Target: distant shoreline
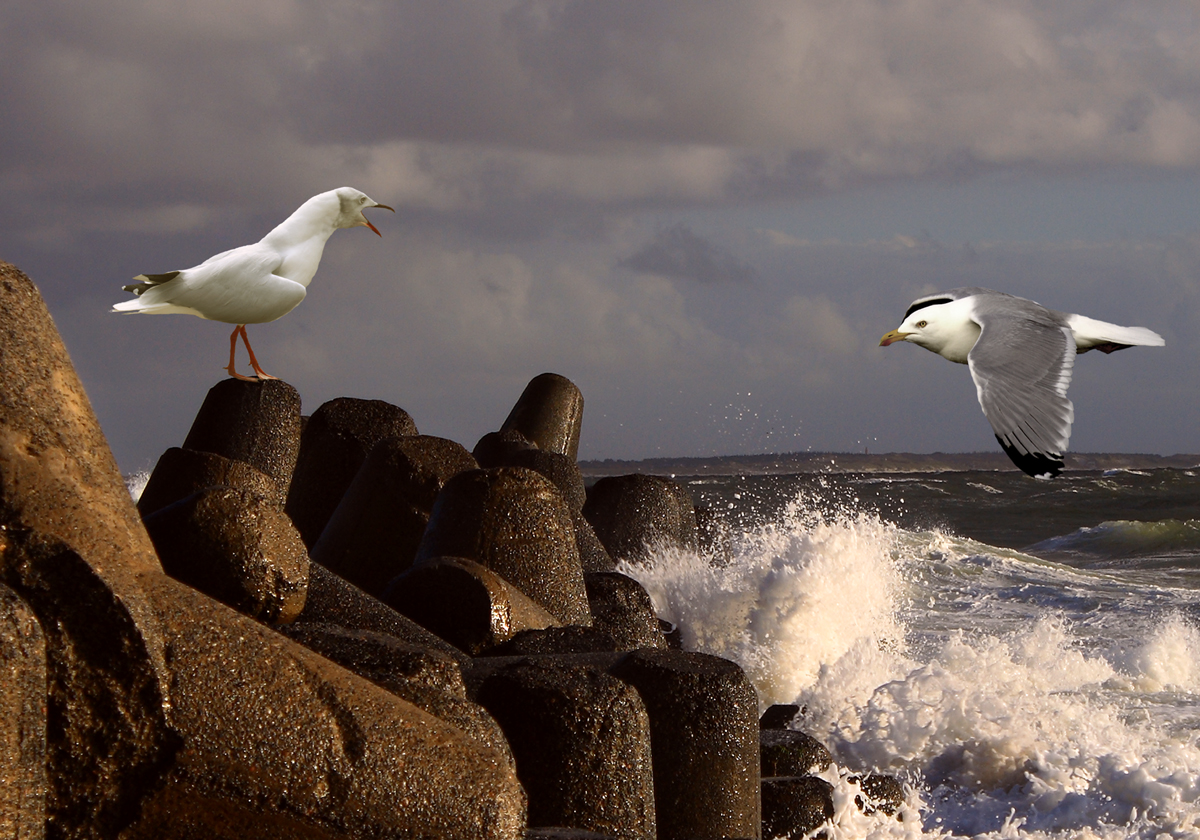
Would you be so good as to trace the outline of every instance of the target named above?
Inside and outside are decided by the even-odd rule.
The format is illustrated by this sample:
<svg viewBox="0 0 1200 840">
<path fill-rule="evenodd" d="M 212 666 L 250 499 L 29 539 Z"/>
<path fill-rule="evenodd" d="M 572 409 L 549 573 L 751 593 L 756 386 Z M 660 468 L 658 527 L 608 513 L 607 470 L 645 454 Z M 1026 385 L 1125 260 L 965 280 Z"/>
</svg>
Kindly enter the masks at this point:
<svg viewBox="0 0 1200 840">
<path fill-rule="evenodd" d="M 757 475 L 815 473 L 888 473 L 970 471 L 1005 471 L 1017 469 L 1003 452 L 945 453 L 862 453 L 802 452 L 796 453 L 700 457 L 654 458 L 640 460 L 587 460 L 579 462 L 580 470 L 588 477 L 642 473 L 664 475 Z M 1118 453 L 1069 453 L 1065 457 L 1065 471 L 1174 468 L 1185 469 L 1200 466 L 1200 454 L 1159 455 Z"/>
</svg>

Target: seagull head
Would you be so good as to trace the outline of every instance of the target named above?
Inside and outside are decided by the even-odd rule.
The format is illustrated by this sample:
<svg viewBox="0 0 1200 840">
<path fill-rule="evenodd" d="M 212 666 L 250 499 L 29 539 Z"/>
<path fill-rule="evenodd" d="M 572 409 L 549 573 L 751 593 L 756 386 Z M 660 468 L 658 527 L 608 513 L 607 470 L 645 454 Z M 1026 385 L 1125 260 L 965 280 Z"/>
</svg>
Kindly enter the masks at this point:
<svg viewBox="0 0 1200 840">
<path fill-rule="evenodd" d="M 900 327 L 882 335 L 879 346 L 887 346 L 900 341 L 912 343 L 937 353 L 952 361 L 966 363 L 966 356 L 979 334 L 979 327 L 971 320 L 970 298 L 955 299 L 939 296 L 933 296 L 915 301 L 909 308 Z"/>
<path fill-rule="evenodd" d="M 393 208 L 375 201 L 361 191 L 350 187 L 342 187 L 335 191 L 340 203 L 339 214 L 335 223 L 335 228 L 349 228 L 357 226 L 365 226 L 381 236 L 379 230 L 364 216 L 363 209 L 376 207 L 386 209 L 395 212 Z"/>
</svg>

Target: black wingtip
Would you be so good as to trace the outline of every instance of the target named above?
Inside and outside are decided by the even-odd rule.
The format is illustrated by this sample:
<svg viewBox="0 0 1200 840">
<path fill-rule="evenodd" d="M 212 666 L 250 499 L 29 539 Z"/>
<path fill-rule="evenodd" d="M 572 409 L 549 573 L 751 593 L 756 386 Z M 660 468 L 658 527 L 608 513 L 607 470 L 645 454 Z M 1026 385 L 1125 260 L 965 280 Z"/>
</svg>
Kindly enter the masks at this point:
<svg viewBox="0 0 1200 840">
<path fill-rule="evenodd" d="M 1058 476 L 1064 467 L 1064 463 L 1061 454 L 1033 453 L 1033 454 L 1023 452 L 1008 444 L 997 435 L 996 438 L 1005 452 L 1017 467 L 1029 475 L 1036 478 L 1053 478 Z"/>
</svg>

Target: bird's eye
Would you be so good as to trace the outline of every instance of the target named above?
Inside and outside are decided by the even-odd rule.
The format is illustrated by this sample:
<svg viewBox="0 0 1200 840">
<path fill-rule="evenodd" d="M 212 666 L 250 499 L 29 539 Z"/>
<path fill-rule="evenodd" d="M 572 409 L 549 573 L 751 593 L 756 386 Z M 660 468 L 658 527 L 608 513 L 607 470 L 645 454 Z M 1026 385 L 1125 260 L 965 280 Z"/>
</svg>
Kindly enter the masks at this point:
<svg viewBox="0 0 1200 840">
<path fill-rule="evenodd" d="M 917 322 L 916 327 L 921 328 L 923 328 L 927 326 L 927 321 L 924 320 Z"/>
</svg>

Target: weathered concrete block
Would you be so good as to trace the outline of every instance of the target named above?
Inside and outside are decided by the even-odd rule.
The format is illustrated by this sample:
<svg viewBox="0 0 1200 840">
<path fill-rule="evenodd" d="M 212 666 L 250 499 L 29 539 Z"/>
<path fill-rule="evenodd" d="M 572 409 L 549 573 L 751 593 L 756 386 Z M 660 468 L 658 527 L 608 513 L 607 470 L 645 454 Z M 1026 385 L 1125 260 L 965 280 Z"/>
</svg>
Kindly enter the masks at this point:
<svg viewBox="0 0 1200 840">
<path fill-rule="evenodd" d="M 649 595 L 639 582 L 625 575 L 615 572 L 590 572 L 585 575 L 586 589 L 593 616 L 593 626 L 608 633 L 615 641 L 619 650 L 634 650 L 640 648 L 665 648 L 666 644 Z"/>
<path fill-rule="evenodd" d="M 534 470 L 552 481 L 558 489 L 572 511 L 576 512 L 581 511 L 586 499 L 586 493 L 583 475 L 575 459 L 563 454 L 535 449 L 514 452 L 503 466 L 516 466 Z"/>
<path fill-rule="evenodd" d="M 800 712 L 800 706 L 793 704 L 773 704 L 760 716 L 760 729 L 787 729 L 792 722 Z"/>
<path fill-rule="evenodd" d="M 419 647 L 436 650 L 461 662 L 469 658 L 461 650 L 317 563 L 310 563 L 307 595 L 304 607 L 295 624 L 330 624 L 350 630 L 367 631 L 384 634 Z"/>
<path fill-rule="evenodd" d="M 763 729 L 760 734 L 761 764 L 761 773 L 762 777 L 777 776 L 801 776 L 824 770 L 832 764 L 832 757 L 827 748 L 818 741 L 805 733 L 799 731 L 783 729 Z"/>
<path fill-rule="evenodd" d="M 762 785 L 763 834 L 767 837 L 788 840 L 802 840 L 835 816 L 832 798 L 833 787 L 828 781 L 813 776 L 763 778 Z"/>
<path fill-rule="evenodd" d="M 516 430 L 545 452 L 556 452 L 567 456 L 576 461 L 583 414 L 583 397 L 579 390 L 569 379 L 553 373 L 543 373 L 531 380 L 501 427 L 501 431 Z"/>
<path fill-rule="evenodd" d="M 618 838 L 655 839 L 655 802 L 651 752 L 650 721 L 638 691 L 594 666 L 560 659 L 540 658 L 508 664 L 489 676 L 479 688 L 478 699 L 501 725 L 516 757 L 518 775 L 529 797 L 530 826 L 568 826 L 608 833 Z"/>
<path fill-rule="evenodd" d="M 383 401 L 344 397 L 325 402 L 314 412 L 303 430 L 295 468 L 285 507 L 307 547 L 313 546 L 374 445 L 386 438 L 418 435 L 417 427 L 406 411 Z"/>
<path fill-rule="evenodd" d="M 436 557 L 464 557 L 475 561 L 496 573 L 547 610 L 563 624 L 591 625 L 591 617 L 583 580 L 583 573 L 569 511 L 556 487 L 541 474 L 516 466 L 463 472 L 448 482 L 439 496 L 417 554 L 417 562 Z"/>
<path fill-rule="evenodd" d="M 47 782 L 46 763 L 47 719 L 47 676 L 45 642 L 41 627 L 31 608 L 10 588 L 0 583 L 0 837 L 16 840 L 41 840 L 45 835 Z"/>
<path fill-rule="evenodd" d="M 282 503 L 282 491 L 269 476 L 247 463 L 208 452 L 171 447 L 161 455 L 138 501 L 138 509 L 143 518 L 164 507 L 210 487 L 227 486 L 247 490 Z"/>
<path fill-rule="evenodd" d="M 0 266 L 0 464 L 0 579 L 29 604 L 45 633 L 47 666 L 47 820 L 57 838 L 94 837 L 263 840 L 403 836 L 517 839 L 525 829 L 523 792 L 500 758 L 461 732 L 164 574 L 48 313 L 31 281 L 11 266 Z"/>
<path fill-rule="evenodd" d="M 263 626 L 252 622 L 163 575 L 153 595 L 165 640 L 174 657 L 171 725 L 183 737 L 164 784 L 147 789 L 138 822 L 126 834 L 135 840 L 168 837 L 288 838 L 431 837 L 510 839 L 520 837 L 525 823 L 524 795 L 505 758 L 458 729 Z"/>
<path fill-rule="evenodd" d="M 571 517 L 582 567 L 585 573 L 594 572 L 607 572 L 615 570 L 616 564 L 597 536 L 592 526 L 584 516 L 581 510 L 572 510 Z"/>
<path fill-rule="evenodd" d="M 515 453 L 527 450 L 537 450 L 537 445 L 528 439 L 514 428 L 503 431 L 486 433 L 476 444 L 472 453 L 481 468 L 490 468 L 509 465 L 510 460 Z"/>
<path fill-rule="evenodd" d="M 598 653 L 613 653 L 618 651 L 618 646 L 610 634 L 596 628 L 572 625 L 533 630 L 523 630 L 507 641 L 485 651 L 480 655 L 506 657 L 536 655 Z"/>
<path fill-rule="evenodd" d="M 221 381 L 210 389 L 183 444 L 184 448 L 211 452 L 248 463 L 271 477 L 283 494 L 289 488 L 298 453 L 300 434 L 300 396 L 294 387 L 281 380 L 246 381 L 230 378 Z"/>
<path fill-rule="evenodd" d="M 659 840 L 718 840 L 722 838 L 757 838 L 761 837 L 759 734 L 756 691 L 736 663 L 710 655 L 669 650 L 639 650 L 628 654 L 609 671 L 638 689 L 650 716 L 658 833 Z"/>
<path fill-rule="evenodd" d="M 312 559 L 373 595 L 379 596 L 391 580 L 411 566 L 427 526 L 435 500 L 444 485 L 457 474 L 477 468 L 474 459 L 460 444 L 443 438 L 419 436 L 386 438 L 373 447 L 312 550 Z"/>
<path fill-rule="evenodd" d="M 687 488 L 672 480 L 658 476 L 633 474 L 601 478 L 591 487 L 583 512 L 612 558 L 639 562 L 647 559 L 649 550 L 660 545 L 691 551 L 698 551 L 698 537 L 693 501 Z"/>
<path fill-rule="evenodd" d="M 308 554 L 295 528 L 278 503 L 250 491 L 227 487 L 212 487 L 166 507 L 147 517 L 145 523 L 166 573 L 250 617 L 272 624 L 285 624 L 297 618 L 305 604 L 309 567 Z"/>
<path fill-rule="evenodd" d="M 468 700 L 458 660 L 434 650 L 406 643 L 381 633 L 350 630 L 332 625 L 293 624 L 279 629 L 288 637 L 455 727 L 498 754 L 515 770 L 511 752 L 500 727 L 484 708 Z"/>
<path fill-rule="evenodd" d="M 442 557 L 422 562 L 394 580 L 382 596 L 385 603 L 461 650 L 476 655 L 509 639 L 522 630 L 547 628 L 561 624 L 557 618 L 495 573 L 466 558 Z"/>
</svg>

